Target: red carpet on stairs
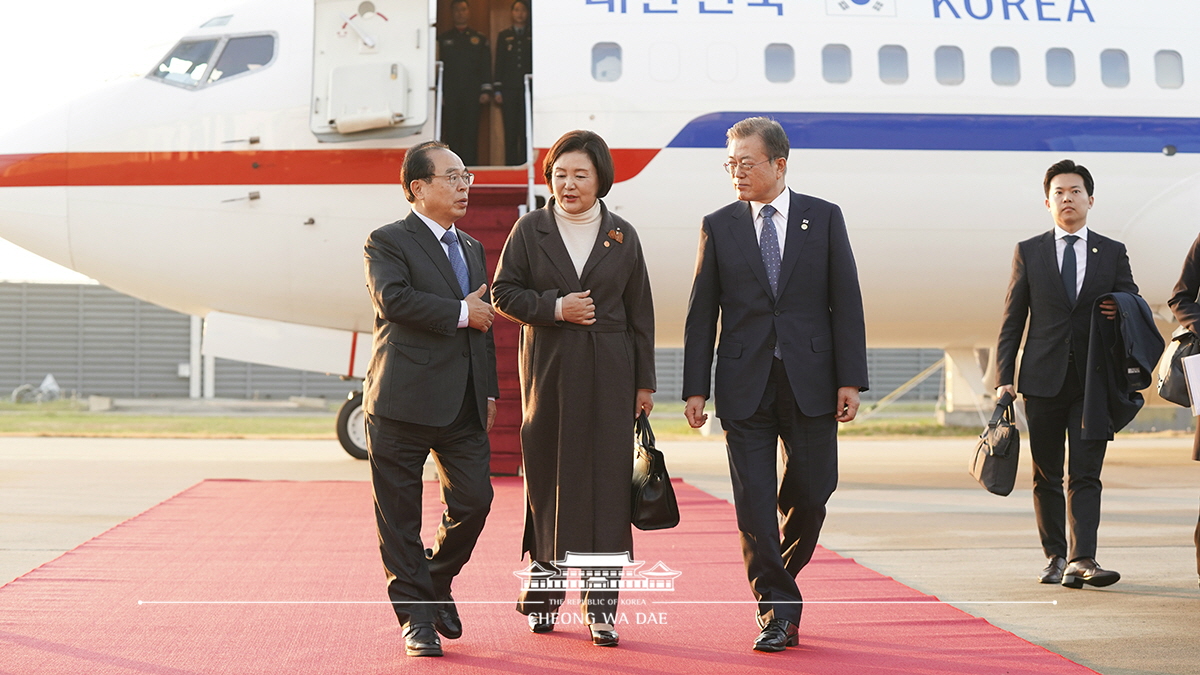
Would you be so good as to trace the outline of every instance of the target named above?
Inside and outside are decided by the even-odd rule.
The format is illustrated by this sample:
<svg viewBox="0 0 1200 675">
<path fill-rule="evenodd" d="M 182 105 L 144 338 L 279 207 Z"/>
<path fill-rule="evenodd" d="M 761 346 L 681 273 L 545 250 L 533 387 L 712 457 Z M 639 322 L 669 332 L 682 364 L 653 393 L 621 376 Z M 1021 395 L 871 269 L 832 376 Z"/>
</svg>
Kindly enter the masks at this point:
<svg viewBox="0 0 1200 675">
<path fill-rule="evenodd" d="M 650 673 L 698 675 L 790 671 L 830 675 L 1021 673 L 1088 674 L 1094 672 L 821 548 L 799 579 L 806 601 L 799 646 L 778 654 L 753 653 L 754 611 L 742 566 L 732 506 L 683 483 L 676 484 L 684 521 L 674 530 L 636 533 L 634 557 L 645 572 L 658 562 L 680 573 L 670 591 L 624 591 L 619 648 L 592 647 L 585 627 L 575 622 L 543 635 L 533 635 L 513 606 L 519 588 L 522 494 L 520 479 L 498 478 L 492 512 L 477 551 L 453 587 L 466 630 L 461 640 L 444 640 L 445 658 L 408 658 L 385 592 L 368 482 L 205 481 L 0 588 L 0 674 L 70 673 L 111 674 L 506 673 Z M 440 511 L 435 484 L 426 485 L 424 522 L 430 532 Z"/>
</svg>

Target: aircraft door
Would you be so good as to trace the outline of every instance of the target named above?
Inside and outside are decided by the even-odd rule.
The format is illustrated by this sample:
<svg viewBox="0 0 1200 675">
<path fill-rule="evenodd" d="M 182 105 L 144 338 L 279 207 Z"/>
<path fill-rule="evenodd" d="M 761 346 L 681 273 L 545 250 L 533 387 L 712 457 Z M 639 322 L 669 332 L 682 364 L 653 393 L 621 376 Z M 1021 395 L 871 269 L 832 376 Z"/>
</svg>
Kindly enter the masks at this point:
<svg viewBox="0 0 1200 675">
<path fill-rule="evenodd" d="M 429 99 L 431 32 L 429 0 L 314 0 L 313 76 L 310 127 L 319 140 L 329 142 L 406 136 L 419 132 L 427 120 Z"/>
</svg>

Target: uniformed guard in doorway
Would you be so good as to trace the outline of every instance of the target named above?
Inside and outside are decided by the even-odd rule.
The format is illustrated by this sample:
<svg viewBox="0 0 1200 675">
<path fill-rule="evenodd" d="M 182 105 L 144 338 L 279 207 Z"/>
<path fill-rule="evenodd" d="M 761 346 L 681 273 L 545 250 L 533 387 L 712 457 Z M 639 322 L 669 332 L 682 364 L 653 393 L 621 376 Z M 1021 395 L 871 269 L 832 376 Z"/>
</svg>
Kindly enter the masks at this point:
<svg viewBox="0 0 1200 675">
<path fill-rule="evenodd" d="M 532 50 L 529 3 L 525 0 L 515 0 L 511 5 L 512 27 L 501 31 L 497 37 L 494 95 L 494 103 L 502 108 L 505 144 L 505 164 L 510 165 L 525 164 L 527 154 L 526 141 L 524 77 L 531 72 Z"/>
<path fill-rule="evenodd" d="M 451 7 L 454 27 L 438 37 L 439 57 L 444 64 L 443 75 L 442 139 L 468 166 L 479 164 L 477 155 L 480 107 L 490 101 L 492 92 L 490 47 L 486 36 L 469 27 L 470 11 L 468 0 L 452 0 Z"/>
</svg>

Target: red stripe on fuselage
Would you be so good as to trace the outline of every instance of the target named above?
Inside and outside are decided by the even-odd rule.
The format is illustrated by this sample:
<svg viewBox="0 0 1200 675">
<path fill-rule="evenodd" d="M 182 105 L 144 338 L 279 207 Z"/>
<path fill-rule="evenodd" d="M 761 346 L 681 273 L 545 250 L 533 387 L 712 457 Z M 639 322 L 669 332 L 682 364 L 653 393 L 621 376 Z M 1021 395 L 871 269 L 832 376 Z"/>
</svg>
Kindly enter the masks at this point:
<svg viewBox="0 0 1200 675">
<path fill-rule="evenodd" d="M 399 172 L 405 153 L 405 149 L 365 149 L 345 150 L 316 150 L 168 152 L 142 152 L 60 153 L 0 155 L 0 187 L 41 186 L 174 186 L 197 185 L 282 185 L 394 184 L 399 182 Z M 658 153 L 660 149 L 614 149 L 613 154 L 617 182 L 634 178 Z M 522 167 L 508 168 L 486 168 L 476 171 L 476 183 L 482 185 L 524 185 L 527 171 Z M 541 171 L 535 168 L 535 181 L 543 183 Z M 548 151 L 540 149 L 538 165 Z"/>
</svg>

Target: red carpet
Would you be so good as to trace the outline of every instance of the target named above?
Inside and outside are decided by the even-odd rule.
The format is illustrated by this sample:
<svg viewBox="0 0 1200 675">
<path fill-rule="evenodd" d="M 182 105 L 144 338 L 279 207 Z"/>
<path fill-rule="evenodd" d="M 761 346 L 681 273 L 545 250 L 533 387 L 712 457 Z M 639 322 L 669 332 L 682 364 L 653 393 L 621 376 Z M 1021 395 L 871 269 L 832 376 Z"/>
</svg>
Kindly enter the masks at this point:
<svg viewBox="0 0 1200 675">
<path fill-rule="evenodd" d="M 573 624 L 546 635 L 531 635 L 513 606 L 518 587 L 522 497 L 519 479 L 496 479 L 496 502 L 474 558 L 454 586 L 467 633 L 457 641 L 445 640 L 446 658 L 405 658 L 400 631 L 386 599 L 368 483 L 207 481 L 124 523 L 0 589 L 0 673 L 176 674 L 217 673 L 581 673 L 585 672 L 721 674 L 791 670 L 817 674 L 1093 673 L 1085 668 L 944 604 L 811 604 L 805 608 L 800 647 L 778 654 L 757 654 L 749 648 L 755 634 L 753 604 L 711 604 L 748 599 L 731 506 L 684 484 L 677 484 L 684 522 L 674 530 L 636 534 L 635 559 L 681 571 L 673 592 L 626 592 L 620 648 L 591 647 L 584 626 Z M 933 599 L 830 552 L 822 550 L 800 577 L 808 601 L 929 601 Z M 426 486 L 426 524 L 439 514 L 436 490 Z"/>
</svg>

